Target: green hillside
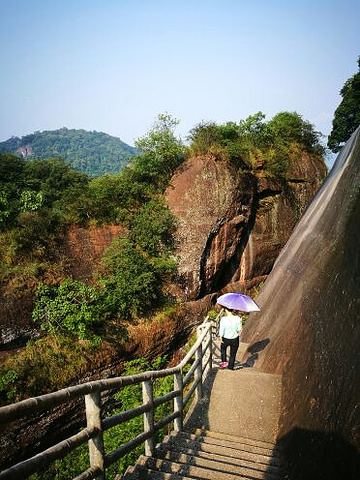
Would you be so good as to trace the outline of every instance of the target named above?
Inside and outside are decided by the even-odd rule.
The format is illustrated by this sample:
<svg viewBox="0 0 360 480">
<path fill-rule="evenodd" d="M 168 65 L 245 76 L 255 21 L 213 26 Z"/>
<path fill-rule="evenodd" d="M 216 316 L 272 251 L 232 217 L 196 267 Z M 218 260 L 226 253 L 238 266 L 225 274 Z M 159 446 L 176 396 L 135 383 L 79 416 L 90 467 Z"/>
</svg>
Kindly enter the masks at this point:
<svg viewBox="0 0 360 480">
<path fill-rule="evenodd" d="M 76 171 L 59 159 L 27 161 L 8 153 L 0 154 L 0 312 L 7 308 L 11 316 L 3 316 L 6 326 L 22 322 L 37 327 L 43 336 L 0 365 L 0 404 L 63 388 L 86 371 L 96 368 L 109 355 L 125 354 L 128 336 L 127 327 L 135 322 L 150 321 L 158 315 L 176 315 L 178 300 L 169 288 L 174 274 L 178 279 L 175 231 L 178 222 L 163 197 L 178 167 L 191 155 L 202 155 L 229 162 L 235 175 L 270 179 L 268 186 L 286 183 L 287 169 L 294 159 L 301 165 L 303 153 L 321 154 L 320 134 L 315 132 L 312 125 L 295 112 L 281 112 L 265 123 L 263 113 L 259 112 L 236 124 L 232 121 L 221 125 L 211 122 L 202 122 L 191 130 L 188 147 L 173 134 L 178 121 L 167 114 L 160 115 L 153 128 L 135 143 L 139 151 L 118 174 L 89 178 L 86 174 Z M 71 262 L 64 247 L 67 232 L 74 227 L 110 226 L 115 224 L 122 225 L 119 234 L 103 252 L 100 260 L 94 265 L 92 279 L 78 280 L 71 270 Z"/>
<path fill-rule="evenodd" d="M 41 159 L 61 157 L 67 163 L 77 170 L 88 174 L 97 176 L 106 173 L 117 173 L 127 164 L 130 156 L 135 154 L 136 150 L 116 137 L 100 132 L 62 128 L 57 130 L 38 132 L 21 137 L 13 137 L 4 142 L 0 142 L 0 153 L 9 152 L 26 159 L 30 159 L 34 158 Z"/>
</svg>

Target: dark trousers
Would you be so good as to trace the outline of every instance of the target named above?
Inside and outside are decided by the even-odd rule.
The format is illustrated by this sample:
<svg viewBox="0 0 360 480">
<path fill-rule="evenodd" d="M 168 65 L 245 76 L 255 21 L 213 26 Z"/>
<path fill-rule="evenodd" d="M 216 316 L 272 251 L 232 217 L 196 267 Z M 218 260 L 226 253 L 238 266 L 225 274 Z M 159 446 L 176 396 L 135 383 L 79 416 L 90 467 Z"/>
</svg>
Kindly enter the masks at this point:
<svg viewBox="0 0 360 480">
<path fill-rule="evenodd" d="M 230 347 L 230 355 L 228 365 L 229 370 L 234 368 L 235 359 L 237 351 L 239 347 L 239 336 L 234 339 L 228 339 L 224 337 L 222 337 L 221 348 L 221 358 L 222 362 L 226 362 L 227 360 L 227 348 Z"/>
</svg>

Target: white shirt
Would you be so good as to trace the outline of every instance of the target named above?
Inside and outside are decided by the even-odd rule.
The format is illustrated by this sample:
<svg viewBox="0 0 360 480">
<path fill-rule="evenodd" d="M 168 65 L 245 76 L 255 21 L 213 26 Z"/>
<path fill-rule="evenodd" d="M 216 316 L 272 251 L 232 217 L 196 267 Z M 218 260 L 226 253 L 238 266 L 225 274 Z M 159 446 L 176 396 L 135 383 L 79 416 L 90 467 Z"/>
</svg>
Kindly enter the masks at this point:
<svg viewBox="0 0 360 480">
<path fill-rule="evenodd" d="M 242 320 L 240 316 L 234 315 L 227 315 L 222 317 L 220 321 L 219 336 L 229 339 L 233 339 L 237 337 L 242 329 Z"/>
</svg>

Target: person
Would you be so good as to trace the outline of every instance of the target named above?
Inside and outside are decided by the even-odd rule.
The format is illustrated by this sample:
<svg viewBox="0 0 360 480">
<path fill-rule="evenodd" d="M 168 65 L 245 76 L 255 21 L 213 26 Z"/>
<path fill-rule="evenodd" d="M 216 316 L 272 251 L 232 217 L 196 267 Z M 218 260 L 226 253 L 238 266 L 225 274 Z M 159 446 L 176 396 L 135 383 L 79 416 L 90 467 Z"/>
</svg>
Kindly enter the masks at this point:
<svg viewBox="0 0 360 480">
<path fill-rule="evenodd" d="M 235 360 L 237 351 L 239 347 L 239 334 L 242 329 L 242 320 L 240 316 L 234 314 L 234 310 L 229 309 L 225 309 L 225 314 L 221 317 L 219 329 L 219 335 L 221 338 L 221 343 L 220 347 L 221 351 L 221 359 L 220 368 L 227 368 L 231 370 L 235 369 L 234 368 Z M 227 363 L 227 350 L 229 346 L 230 348 L 229 360 Z"/>
</svg>

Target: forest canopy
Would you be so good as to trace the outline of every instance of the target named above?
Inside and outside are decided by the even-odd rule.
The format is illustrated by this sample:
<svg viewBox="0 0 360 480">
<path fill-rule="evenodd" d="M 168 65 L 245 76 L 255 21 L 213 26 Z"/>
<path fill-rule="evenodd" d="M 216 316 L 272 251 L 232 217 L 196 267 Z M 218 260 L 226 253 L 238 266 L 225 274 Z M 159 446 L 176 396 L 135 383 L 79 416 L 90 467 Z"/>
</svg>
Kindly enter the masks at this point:
<svg viewBox="0 0 360 480">
<path fill-rule="evenodd" d="M 8 152 L 27 159 L 33 159 L 62 158 L 65 162 L 75 169 L 93 176 L 102 175 L 106 173 L 118 173 L 128 162 L 130 157 L 138 152 L 137 150 L 123 142 L 120 139 L 101 132 L 61 128 L 61 129 L 50 131 L 37 132 L 21 137 L 13 137 L 6 141 L 0 143 L 0 153 Z"/>
</svg>

